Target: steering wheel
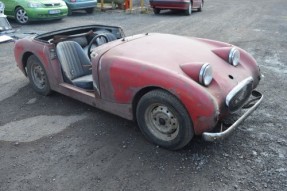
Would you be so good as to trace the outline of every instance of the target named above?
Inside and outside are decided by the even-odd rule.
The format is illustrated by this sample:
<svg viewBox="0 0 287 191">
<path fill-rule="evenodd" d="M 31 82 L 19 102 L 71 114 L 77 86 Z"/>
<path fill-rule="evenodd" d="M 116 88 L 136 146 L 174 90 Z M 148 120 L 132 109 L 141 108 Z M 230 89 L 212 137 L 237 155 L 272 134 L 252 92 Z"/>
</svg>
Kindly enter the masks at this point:
<svg viewBox="0 0 287 191">
<path fill-rule="evenodd" d="M 102 38 L 102 36 L 105 40 L 105 42 L 109 42 L 108 37 L 104 34 L 100 34 L 96 35 L 95 37 L 93 37 L 88 46 L 87 52 L 88 54 L 88 56 L 91 60 L 91 49 L 94 44 L 96 47 L 100 45 L 98 39 L 101 40 Z"/>
</svg>

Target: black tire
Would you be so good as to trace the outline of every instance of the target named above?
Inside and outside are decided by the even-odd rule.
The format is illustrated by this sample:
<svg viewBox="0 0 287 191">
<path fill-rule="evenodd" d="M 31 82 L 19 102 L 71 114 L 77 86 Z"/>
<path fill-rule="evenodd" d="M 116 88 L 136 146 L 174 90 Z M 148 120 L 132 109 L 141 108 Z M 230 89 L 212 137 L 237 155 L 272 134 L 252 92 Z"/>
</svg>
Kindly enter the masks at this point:
<svg viewBox="0 0 287 191">
<path fill-rule="evenodd" d="M 15 11 L 15 18 L 17 23 L 22 24 L 23 24 L 23 25 L 28 23 L 29 22 L 29 18 L 25 9 L 21 7 L 18 7 Z"/>
<path fill-rule="evenodd" d="M 72 15 L 72 11 L 69 7 L 68 9 L 68 16 L 71 16 Z"/>
<path fill-rule="evenodd" d="M 50 87 L 48 78 L 45 70 L 42 63 L 41 62 L 35 55 L 33 55 L 29 57 L 27 61 L 27 74 L 29 78 L 30 83 L 33 89 L 38 93 L 42 95 L 48 95 L 51 93 L 51 89 Z"/>
<path fill-rule="evenodd" d="M 87 8 L 86 11 L 88 14 L 92 14 L 94 10 L 94 8 Z"/>
<path fill-rule="evenodd" d="M 185 108 L 179 100 L 173 95 L 163 90 L 154 90 L 145 94 L 140 100 L 137 106 L 136 111 L 136 116 L 138 124 L 142 132 L 147 139 L 153 143 L 161 147 L 173 150 L 181 149 L 189 143 L 192 138 L 194 134 L 192 122 L 188 113 Z"/>
<path fill-rule="evenodd" d="M 154 15 L 155 13 L 156 15 L 161 13 L 159 12 L 162 11 L 158 8 L 153 8 Z"/>
<path fill-rule="evenodd" d="M 185 15 L 189 16 L 190 14 L 191 16 L 192 10 L 192 2 L 190 2 L 188 9 L 184 11 Z"/>
</svg>

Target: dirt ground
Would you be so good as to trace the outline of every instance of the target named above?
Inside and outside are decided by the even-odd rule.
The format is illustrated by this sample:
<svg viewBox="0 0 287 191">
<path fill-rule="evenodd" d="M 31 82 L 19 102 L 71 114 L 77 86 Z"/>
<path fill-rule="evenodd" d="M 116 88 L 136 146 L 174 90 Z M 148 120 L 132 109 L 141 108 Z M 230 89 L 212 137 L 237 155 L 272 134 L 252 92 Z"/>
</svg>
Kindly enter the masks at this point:
<svg viewBox="0 0 287 191">
<path fill-rule="evenodd" d="M 205 190 L 269 190 L 280 191 L 287 190 L 287 112 L 285 104 L 287 103 L 287 17 L 287 0 L 238 0 L 206 0 L 203 12 L 194 12 L 190 17 L 179 13 L 167 11 L 159 15 L 134 13 L 128 14 L 118 11 L 95 12 L 91 15 L 79 12 L 60 21 L 56 21 L 19 26 L 14 21 L 10 22 L 19 32 L 27 32 L 51 31 L 55 29 L 87 24 L 105 24 L 122 26 L 127 35 L 150 32 L 159 32 L 206 38 L 232 43 L 250 52 L 258 62 L 264 77 L 258 88 L 265 96 L 263 103 L 236 131 L 232 136 L 223 141 L 215 143 L 205 142 L 198 136 L 184 149 L 174 152 L 163 149 L 149 143 L 143 136 L 135 123 L 96 109 L 67 97 L 56 93 L 46 97 L 37 95 L 28 84 L 28 81 L 17 68 L 14 60 L 13 43 L 0 44 L 0 191 L 17 190 L 56 190 L 121 190 L 164 191 Z"/>
</svg>

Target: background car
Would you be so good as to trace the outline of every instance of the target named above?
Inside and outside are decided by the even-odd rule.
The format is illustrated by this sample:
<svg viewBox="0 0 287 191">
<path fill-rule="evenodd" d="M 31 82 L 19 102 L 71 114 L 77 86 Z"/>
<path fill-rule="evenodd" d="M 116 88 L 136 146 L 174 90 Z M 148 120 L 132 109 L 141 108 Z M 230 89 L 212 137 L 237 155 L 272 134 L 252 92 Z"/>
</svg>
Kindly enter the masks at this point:
<svg viewBox="0 0 287 191">
<path fill-rule="evenodd" d="M 184 11 L 186 15 L 191 15 L 191 14 L 194 8 L 195 9 L 198 11 L 202 11 L 204 0 L 163 0 L 150 0 L 150 4 L 155 14 L 159 14 L 161 10 L 169 9 L 174 10 L 182 10 Z"/>
<path fill-rule="evenodd" d="M 4 15 L 4 11 L 5 7 L 4 2 L 3 4 L 0 0 L 0 35 L 9 33 L 14 32 L 12 29 L 12 28 L 6 17 L 6 15 Z"/>
<path fill-rule="evenodd" d="M 9 17 L 14 18 L 18 23 L 22 24 L 26 24 L 31 21 L 42 20 L 48 20 L 61 19 L 67 15 L 68 11 L 68 9 L 64 1 L 60 0 L 7 0 L 2 0 L 2 1 L 5 5 L 5 14 Z"/>
<path fill-rule="evenodd" d="M 66 3 L 68 7 L 68 14 L 71 15 L 73 11 L 80 10 L 84 10 L 88 13 L 93 13 L 94 8 L 97 6 L 97 0 L 64 0 Z"/>
</svg>

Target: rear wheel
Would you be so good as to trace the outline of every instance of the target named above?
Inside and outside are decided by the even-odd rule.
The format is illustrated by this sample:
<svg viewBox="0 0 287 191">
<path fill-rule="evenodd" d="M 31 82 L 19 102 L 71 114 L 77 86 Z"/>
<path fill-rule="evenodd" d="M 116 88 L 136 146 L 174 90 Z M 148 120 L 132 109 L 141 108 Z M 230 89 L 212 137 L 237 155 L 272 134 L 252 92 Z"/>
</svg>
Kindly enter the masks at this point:
<svg viewBox="0 0 287 191">
<path fill-rule="evenodd" d="M 42 95 L 49 95 L 51 92 L 51 90 L 46 72 L 43 65 L 39 59 L 34 55 L 33 55 L 29 57 L 27 61 L 27 72 L 29 79 L 31 85 L 34 90 L 38 93 Z"/>
<path fill-rule="evenodd" d="M 15 12 L 15 17 L 16 21 L 20 24 L 26 24 L 30 21 L 29 20 L 27 13 L 24 8 L 20 7 L 18 7 Z"/>
<path fill-rule="evenodd" d="M 185 10 L 185 15 L 191 15 L 192 11 L 192 2 L 190 2 L 188 7 L 189 8 Z"/>
<path fill-rule="evenodd" d="M 179 149 L 183 147 L 190 142 L 194 134 L 191 120 L 188 113 L 180 101 L 173 95 L 163 90 L 153 90 L 144 95 L 140 100 L 137 106 L 136 113 L 138 124 L 142 132 L 148 140 L 155 144 L 168 149 L 174 150 Z"/>
<path fill-rule="evenodd" d="M 155 14 L 159 14 L 161 10 L 158 8 L 153 8 L 154 15 Z"/>
</svg>

